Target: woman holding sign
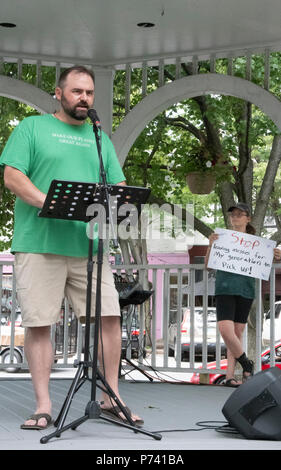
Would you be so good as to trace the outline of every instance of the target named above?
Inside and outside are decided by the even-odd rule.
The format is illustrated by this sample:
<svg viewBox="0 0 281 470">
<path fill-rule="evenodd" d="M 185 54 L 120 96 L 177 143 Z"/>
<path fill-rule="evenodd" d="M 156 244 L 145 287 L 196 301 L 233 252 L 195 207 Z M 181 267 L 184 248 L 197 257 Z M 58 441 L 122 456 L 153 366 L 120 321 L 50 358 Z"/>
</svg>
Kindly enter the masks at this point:
<svg viewBox="0 0 281 470">
<path fill-rule="evenodd" d="M 217 270 L 215 292 L 216 301 L 217 319 L 220 333 L 227 347 L 227 355 L 228 363 L 225 386 L 236 387 L 240 385 L 234 377 L 235 365 L 237 360 L 240 364 L 243 371 L 243 382 L 253 375 L 254 367 L 253 361 L 248 358 L 243 350 L 242 343 L 243 334 L 247 321 L 252 303 L 255 296 L 255 278 L 231 272 Z M 253 235 L 255 234 L 255 230 L 251 223 L 250 210 L 247 204 L 242 203 L 238 203 L 228 209 L 231 228 L 237 232 L 246 233 Z M 219 238 L 219 234 L 213 233 L 209 238 L 209 245 L 206 256 L 205 264 L 207 267 L 211 247 L 214 241 Z M 274 248 L 274 256 L 276 261 L 281 259 L 281 250 Z"/>
</svg>

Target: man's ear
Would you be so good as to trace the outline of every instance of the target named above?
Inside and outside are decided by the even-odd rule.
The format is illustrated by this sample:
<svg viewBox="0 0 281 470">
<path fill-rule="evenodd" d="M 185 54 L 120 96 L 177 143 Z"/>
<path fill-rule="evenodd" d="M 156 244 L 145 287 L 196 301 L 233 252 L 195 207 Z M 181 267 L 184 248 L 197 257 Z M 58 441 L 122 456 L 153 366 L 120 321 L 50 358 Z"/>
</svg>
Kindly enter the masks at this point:
<svg viewBox="0 0 281 470">
<path fill-rule="evenodd" d="M 59 87 L 56 87 L 55 90 L 55 95 L 58 101 L 61 101 L 62 91 L 63 90 Z"/>
</svg>

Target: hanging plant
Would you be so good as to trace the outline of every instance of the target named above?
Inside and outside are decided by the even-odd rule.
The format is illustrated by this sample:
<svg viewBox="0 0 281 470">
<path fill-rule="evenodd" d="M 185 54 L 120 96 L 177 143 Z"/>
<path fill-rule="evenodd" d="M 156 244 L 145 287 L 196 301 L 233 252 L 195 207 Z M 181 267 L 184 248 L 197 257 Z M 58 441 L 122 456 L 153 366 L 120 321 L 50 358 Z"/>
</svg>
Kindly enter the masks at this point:
<svg viewBox="0 0 281 470">
<path fill-rule="evenodd" d="M 228 179 L 231 173 L 230 171 L 229 164 L 222 156 L 213 157 L 206 148 L 200 148 L 200 150 L 188 155 L 183 165 L 182 169 L 184 172 L 188 186 L 191 192 L 195 194 L 208 194 L 213 191 L 218 180 Z"/>
<path fill-rule="evenodd" d="M 194 171 L 189 173 L 186 176 L 186 181 L 189 188 L 192 193 L 197 194 L 208 194 L 214 190 L 216 182 L 216 178 L 214 174 L 212 173 L 204 172 L 206 173 Z"/>
</svg>

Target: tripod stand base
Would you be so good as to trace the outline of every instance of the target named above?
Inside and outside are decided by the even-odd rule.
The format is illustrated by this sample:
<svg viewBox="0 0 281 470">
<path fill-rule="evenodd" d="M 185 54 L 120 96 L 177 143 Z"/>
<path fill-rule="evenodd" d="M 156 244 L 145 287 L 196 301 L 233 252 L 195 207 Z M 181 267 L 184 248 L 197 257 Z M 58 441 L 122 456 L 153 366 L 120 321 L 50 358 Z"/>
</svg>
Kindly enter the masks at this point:
<svg viewBox="0 0 281 470">
<path fill-rule="evenodd" d="M 85 414 L 85 415 L 70 423 L 59 430 L 55 431 L 52 433 L 41 438 L 40 441 L 41 444 L 46 444 L 50 439 L 55 438 L 60 438 L 62 433 L 69 429 L 74 430 L 79 426 L 88 420 L 92 418 Z M 100 416 L 99 419 L 118 425 L 122 426 L 132 430 L 136 433 L 141 433 L 152 437 L 156 440 L 161 440 L 163 436 L 157 433 L 153 433 L 132 425 L 116 421 L 116 420 L 108 418 L 109 417 Z"/>
<path fill-rule="evenodd" d="M 145 370 L 144 370 L 140 368 L 129 359 L 125 358 L 123 358 L 120 362 L 120 371 L 119 376 L 120 378 L 124 377 L 128 372 L 129 374 L 132 370 L 136 370 L 146 377 L 150 382 L 153 382 L 153 378 L 146 373 Z M 128 364 L 132 366 L 133 369 L 126 372 L 122 375 L 121 372 L 121 366 L 122 360 L 125 360 Z"/>
<path fill-rule="evenodd" d="M 52 433 L 41 438 L 40 441 L 41 444 L 46 444 L 50 439 L 55 438 L 60 438 L 62 433 L 69 429 L 74 430 L 79 426 L 85 422 L 90 419 L 101 419 L 108 422 L 125 427 L 132 430 L 136 433 L 141 433 L 152 437 L 156 440 L 160 440 L 163 438 L 160 434 L 147 431 L 136 426 L 116 421 L 116 420 L 100 415 L 98 416 L 90 416 L 89 414 L 85 414 L 85 415 L 57 430 Z M 90 402 L 87 406 L 92 411 L 92 408 L 96 409 L 96 403 L 93 407 L 93 402 Z"/>
<path fill-rule="evenodd" d="M 42 437 L 39 443 L 46 444 L 51 438 L 60 438 L 62 433 L 69 429 L 74 430 L 86 421 L 90 419 L 100 419 L 132 430 L 136 433 L 141 433 L 152 437 L 156 440 L 160 440 L 163 438 L 160 434 L 147 431 L 133 424 L 115 420 L 108 417 L 102 416 L 102 409 L 99 402 L 91 399 L 86 406 L 85 415 L 64 426 L 64 422 L 71 404 L 73 397 L 80 387 L 84 384 L 86 380 L 90 380 L 87 374 L 88 372 L 88 363 L 81 362 L 79 365 L 78 370 L 69 390 L 69 391 L 62 408 L 54 424 L 58 428 L 54 432 Z M 123 406 L 117 398 L 112 390 L 101 375 L 98 372 L 97 376 L 101 380 L 107 392 L 119 407 L 121 412 L 128 418 L 126 411 Z"/>
</svg>

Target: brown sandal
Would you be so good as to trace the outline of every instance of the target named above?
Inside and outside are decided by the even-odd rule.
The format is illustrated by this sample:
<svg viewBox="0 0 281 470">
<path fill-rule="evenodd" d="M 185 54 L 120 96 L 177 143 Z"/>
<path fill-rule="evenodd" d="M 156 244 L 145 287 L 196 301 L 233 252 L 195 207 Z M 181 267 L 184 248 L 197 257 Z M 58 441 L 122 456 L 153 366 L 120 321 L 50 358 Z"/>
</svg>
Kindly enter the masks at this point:
<svg viewBox="0 0 281 470">
<path fill-rule="evenodd" d="M 124 417 L 121 416 L 122 410 L 118 407 L 120 406 L 113 406 L 110 408 L 101 408 L 101 410 L 102 414 L 107 415 L 112 418 L 113 417 L 117 420 L 124 423 L 129 424 L 131 424 L 124 415 Z M 126 406 L 123 407 L 128 414 L 131 418 L 135 426 L 142 426 L 145 422 L 141 419 L 139 419 L 133 420 L 131 416 L 132 416 L 131 410 Z"/>
<path fill-rule="evenodd" d="M 29 417 L 26 421 L 30 420 L 34 420 L 35 422 L 36 423 L 32 425 L 24 424 L 20 425 L 21 429 L 28 429 L 43 430 L 49 427 L 53 422 L 53 421 L 50 415 L 46 413 L 37 413 L 39 414 L 34 414 Z M 46 421 L 46 426 L 40 425 L 39 426 L 38 421 L 42 418 L 44 418 Z"/>
</svg>

